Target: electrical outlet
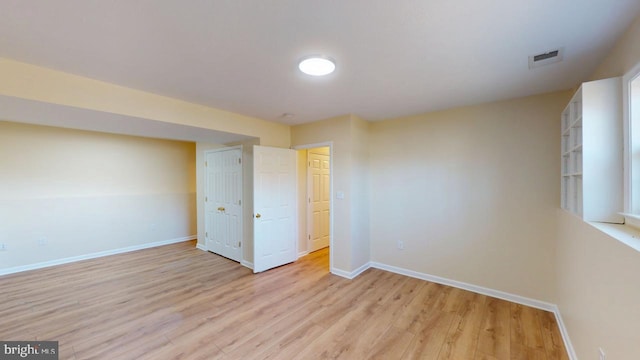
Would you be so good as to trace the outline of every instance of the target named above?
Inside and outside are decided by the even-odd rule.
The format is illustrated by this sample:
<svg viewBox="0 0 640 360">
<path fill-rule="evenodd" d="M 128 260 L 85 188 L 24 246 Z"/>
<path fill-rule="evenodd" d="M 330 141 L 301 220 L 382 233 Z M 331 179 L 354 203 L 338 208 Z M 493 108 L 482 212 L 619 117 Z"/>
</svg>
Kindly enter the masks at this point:
<svg viewBox="0 0 640 360">
<path fill-rule="evenodd" d="M 601 348 L 599 348 L 599 360 L 606 360 L 606 355 L 603 349 Z"/>
<path fill-rule="evenodd" d="M 401 250 L 404 250 L 404 244 L 402 240 L 398 240 L 397 243 L 397 248 Z"/>
<path fill-rule="evenodd" d="M 0 251 L 6 251 L 7 249 L 7 245 L 4 243 L 0 243 Z"/>
</svg>

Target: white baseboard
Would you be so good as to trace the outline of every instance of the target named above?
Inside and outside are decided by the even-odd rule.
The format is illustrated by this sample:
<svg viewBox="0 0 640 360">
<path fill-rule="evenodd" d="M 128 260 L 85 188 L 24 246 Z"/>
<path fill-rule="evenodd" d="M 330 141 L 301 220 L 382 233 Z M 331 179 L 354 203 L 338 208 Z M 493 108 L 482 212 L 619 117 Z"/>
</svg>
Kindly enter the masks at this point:
<svg viewBox="0 0 640 360">
<path fill-rule="evenodd" d="M 457 288 L 492 297 L 535 308 L 547 311 L 554 313 L 556 320 L 564 342 L 568 355 L 571 360 L 577 360 L 576 354 L 568 335 L 568 333 L 563 321 L 558 307 L 554 304 L 501 291 L 458 281 L 424 273 L 375 262 L 371 262 L 370 267 L 432 282 Z"/>
<path fill-rule="evenodd" d="M 305 256 L 309 254 L 309 251 L 303 251 L 298 253 L 298 258 L 304 257 Z"/>
<path fill-rule="evenodd" d="M 473 292 L 509 301 L 547 311 L 553 312 L 555 308 L 554 304 L 496 290 L 484 287 L 444 278 L 411 270 L 374 262 L 372 262 L 371 267 L 380 269 L 440 284 L 454 287 Z"/>
<path fill-rule="evenodd" d="M 370 263 L 368 262 L 353 271 L 349 272 L 340 269 L 334 268 L 331 269 L 330 272 L 335 275 L 343 277 L 352 280 L 363 272 L 370 268 Z"/>
<path fill-rule="evenodd" d="M 203 251 L 208 251 L 206 247 L 207 246 L 203 244 L 197 243 L 196 248 Z"/>
<path fill-rule="evenodd" d="M 150 243 L 141 244 L 117 249 L 108 250 L 87 254 L 48 261 L 32 264 L 13 267 L 4 269 L 0 269 L 0 276 L 32 270 L 44 268 L 53 266 L 75 262 L 102 257 L 124 253 L 150 248 L 166 245 L 193 240 L 197 238 L 197 236 L 194 235 L 190 236 L 166 240 Z"/>
<path fill-rule="evenodd" d="M 348 279 L 352 279 L 355 277 L 351 275 L 351 273 L 340 269 L 334 268 L 329 271 L 332 273 L 332 274 L 343 277 Z"/>
</svg>

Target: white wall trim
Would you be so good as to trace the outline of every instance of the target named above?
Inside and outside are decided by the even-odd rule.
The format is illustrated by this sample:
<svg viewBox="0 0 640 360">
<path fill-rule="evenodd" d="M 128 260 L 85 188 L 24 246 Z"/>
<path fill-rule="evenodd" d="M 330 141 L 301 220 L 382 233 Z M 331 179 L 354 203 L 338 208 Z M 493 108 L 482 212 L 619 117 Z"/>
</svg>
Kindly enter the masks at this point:
<svg viewBox="0 0 640 360">
<path fill-rule="evenodd" d="M 0 269 L 0 276 L 32 270 L 81 261 L 91 259 L 113 255 L 166 245 L 198 239 L 196 235 L 195 235 L 185 237 L 135 245 L 127 247 L 103 251 L 87 254 L 48 261 L 26 265 L 8 268 L 4 269 Z"/>
<path fill-rule="evenodd" d="M 353 279 L 371 267 L 371 262 L 368 262 L 351 272 L 352 276 Z"/>
<path fill-rule="evenodd" d="M 457 288 L 488 296 L 539 309 L 551 312 L 554 314 L 570 360 L 578 360 L 569 337 L 568 332 L 562 319 L 559 308 L 554 304 L 501 291 L 471 284 L 466 283 L 437 276 L 375 262 L 370 262 L 370 267 L 432 282 Z"/>
<path fill-rule="evenodd" d="M 208 251 L 206 247 L 207 246 L 203 244 L 197 243 L 196 248 L 203 251 Z"/>
<path fill-rule="evenodd" d="M 489 296 L 540 309 L 547 311 L 553 312 L 556 307 L 554 304 L 496 290 L 445 278 L 428 274 L 375 262 L 371 262 L 371 267 L 380 269 L 420 279 L 440 284 L 454 287 L 480 294 Z"/>
<path fill-rule="evenodd" d="M 330 270 L 332 274 L 346 278 L 350 280 L 353 279 L 371 267 L 371 263 L 369 261 L 353 271 L 349 272 L 340 269 L 334 268 Z"/>
<path fill-rule="evenodd" d="M 330 270 L 330 273 L 350 280 L 354 278 L 355 277 L 351 275 L 351 273 L 340 269 L 334 268 Z"/>
<path fill-rule="evenodd" d="M 307 251 L 302 251 L 298 253 L 298 258 L 304 257 L 305 256 L 309 254 L 311 252 Z"/>
</svg>

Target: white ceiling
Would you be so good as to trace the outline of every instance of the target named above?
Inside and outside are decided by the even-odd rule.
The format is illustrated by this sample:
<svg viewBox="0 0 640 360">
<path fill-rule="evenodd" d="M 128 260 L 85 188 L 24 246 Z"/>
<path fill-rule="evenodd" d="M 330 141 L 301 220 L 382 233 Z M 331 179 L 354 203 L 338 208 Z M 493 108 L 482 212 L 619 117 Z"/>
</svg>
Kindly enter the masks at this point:
<svg viewBox="0 0 640 360">
<path fill-rule="evenodd" d="M 640 0 L 473 0 L 444 1 L 428 0 L 187 0 L 0 0 L 0 56 L 269 120 L 295 124 L 351 113 L 372 121 L 466 105 L 570 88 L 586 79 L 640 12 Z M 337 60 L 337 72 L 325 78 L 313 78 L 300 73 L 295 66 L 301 57 L 319 52 Z M 564 61 L 529 71 L 528 56 L 552 50 L 564 46 Z M 294 117 L 283 117 L 282 113 L 293 113 Z"/>
</svg>

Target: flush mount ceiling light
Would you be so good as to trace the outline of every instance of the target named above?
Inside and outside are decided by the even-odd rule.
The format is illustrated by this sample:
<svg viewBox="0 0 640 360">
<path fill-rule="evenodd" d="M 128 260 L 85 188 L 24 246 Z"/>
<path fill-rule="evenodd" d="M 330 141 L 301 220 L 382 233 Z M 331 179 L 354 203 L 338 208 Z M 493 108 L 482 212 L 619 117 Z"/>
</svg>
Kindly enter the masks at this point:
<svg viewBox="0 0 640 360">
<path fill-rule="evenodd" d="M 301 60 L 298 66 L 301 71 L 306 74 L 314 76 L 324 76 L 330 74 L 335 70 L 336 66 L 334 60 L 328 57 L 319 55 L 316 55 L 307 57 Z"/>
</svg>

